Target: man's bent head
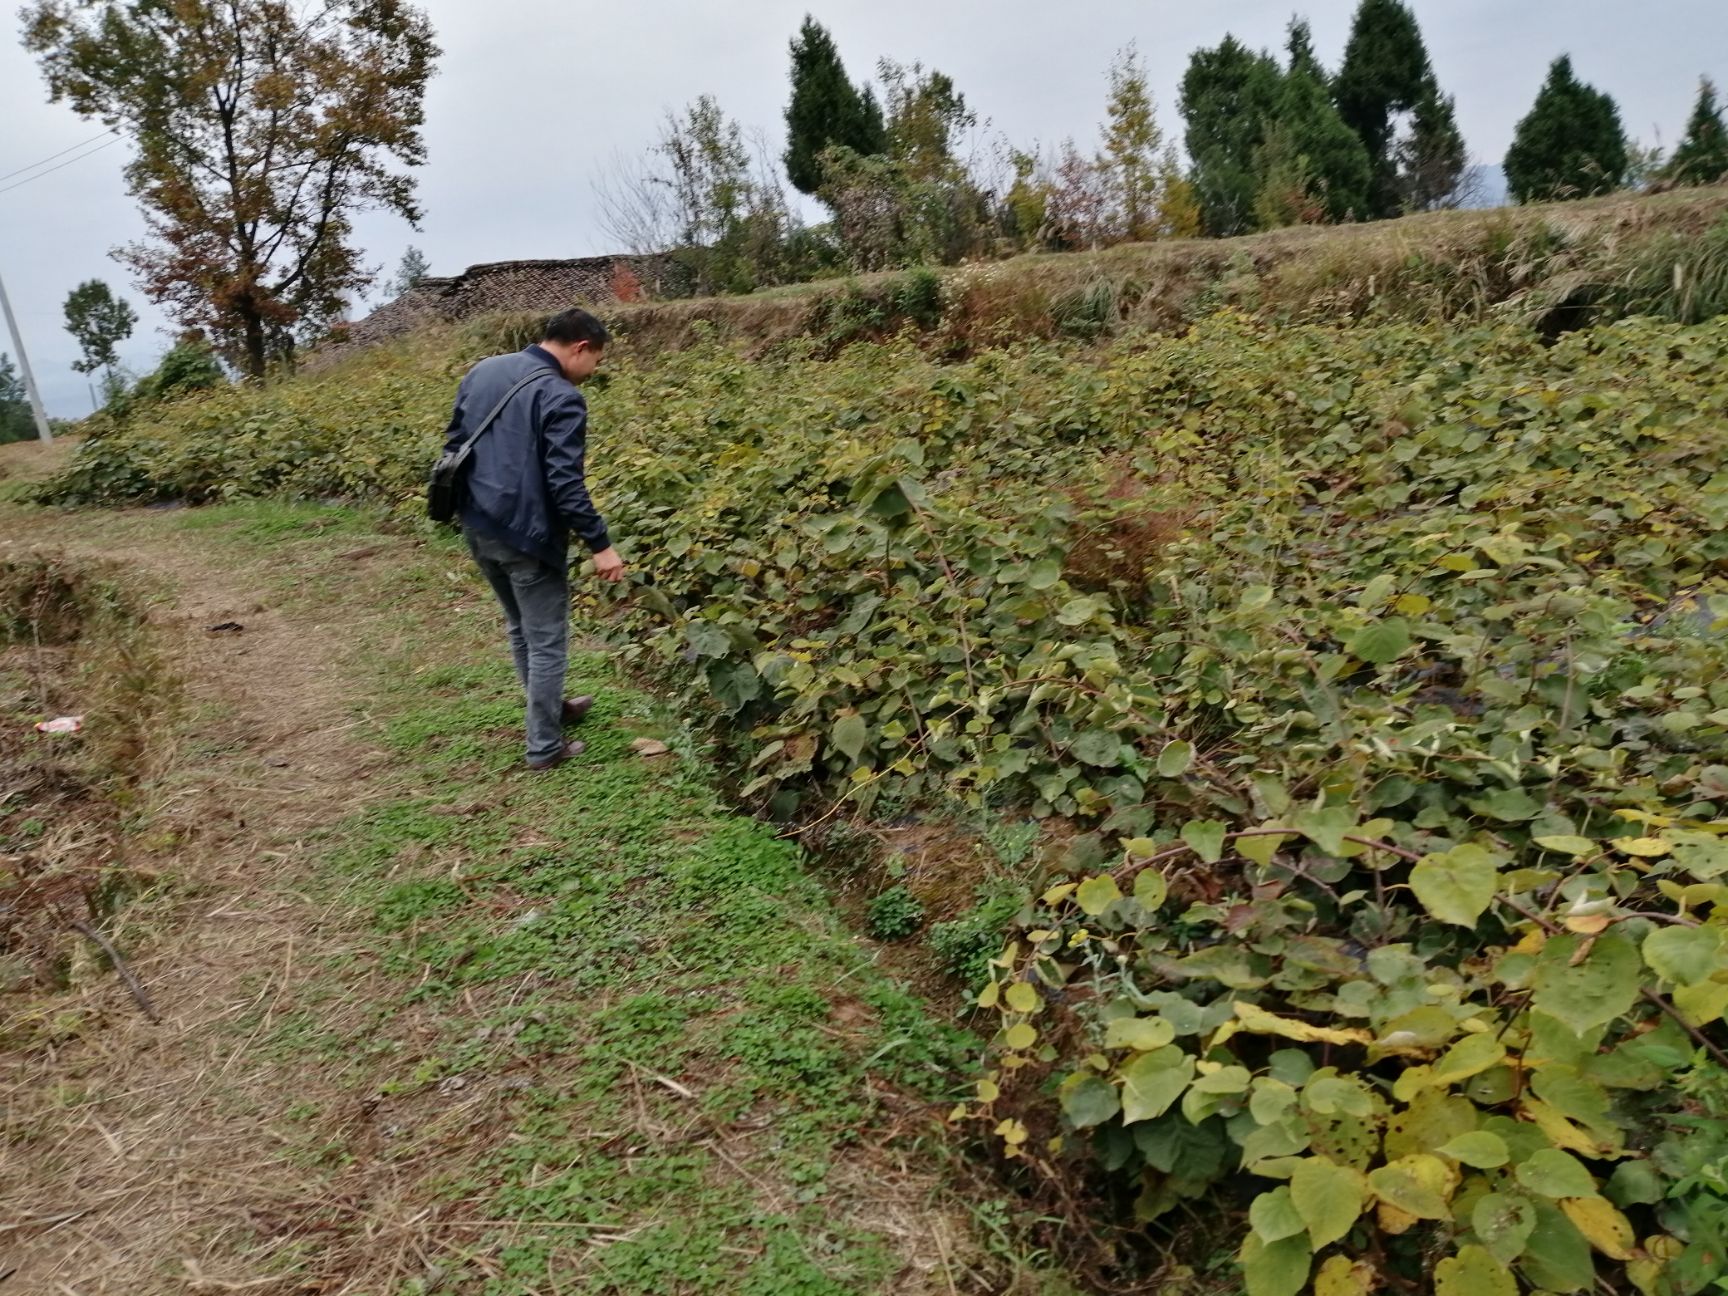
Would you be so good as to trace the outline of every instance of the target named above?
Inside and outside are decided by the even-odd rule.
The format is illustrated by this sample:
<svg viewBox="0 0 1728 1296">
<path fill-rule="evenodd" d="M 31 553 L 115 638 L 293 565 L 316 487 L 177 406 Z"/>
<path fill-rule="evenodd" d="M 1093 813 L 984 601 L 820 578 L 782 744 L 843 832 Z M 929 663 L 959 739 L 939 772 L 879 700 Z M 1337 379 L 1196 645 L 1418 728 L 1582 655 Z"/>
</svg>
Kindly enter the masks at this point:
<svg viewBox="0 0 1728 1296">
<path fill-rule="evenodd" d="M 592 375 L 600 363 L 609 335 L 603 324 L 591 313 L 581 308 L 570 308 L 552 316 L 547 322 L 540 346 L 557 360 L 564 375 L 573 383 L 578 383 Z"/>
</svg>

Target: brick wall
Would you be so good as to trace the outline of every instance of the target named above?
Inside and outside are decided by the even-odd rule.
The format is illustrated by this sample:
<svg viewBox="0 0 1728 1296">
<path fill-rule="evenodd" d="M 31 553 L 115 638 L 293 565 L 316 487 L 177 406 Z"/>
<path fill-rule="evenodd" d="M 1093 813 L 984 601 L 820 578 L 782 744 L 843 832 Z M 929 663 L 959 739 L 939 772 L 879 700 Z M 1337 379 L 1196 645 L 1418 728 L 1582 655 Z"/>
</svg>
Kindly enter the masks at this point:
<svg viewBox="0 0 1728 1296">
<path fill-rule="evenodd" d="M 317 368 L 360 349 L 397 338 L 433 323 L 461 320 L 503 311 L 543 311 L 548 314 L 575 305 L 600 306 L 616 300 L 613 289 L 614 277 L 620 267 L 629 267 L 650 297 L 676 295 L 679 268 L 666 256 L 608 256 L 569 260 L 527 260 L 476 265 L 453 277 L 427 277 L 413 290 L 346 327 L 341 341 L 325 343 L 303 359 L 302 368 Z"/>
</svg>

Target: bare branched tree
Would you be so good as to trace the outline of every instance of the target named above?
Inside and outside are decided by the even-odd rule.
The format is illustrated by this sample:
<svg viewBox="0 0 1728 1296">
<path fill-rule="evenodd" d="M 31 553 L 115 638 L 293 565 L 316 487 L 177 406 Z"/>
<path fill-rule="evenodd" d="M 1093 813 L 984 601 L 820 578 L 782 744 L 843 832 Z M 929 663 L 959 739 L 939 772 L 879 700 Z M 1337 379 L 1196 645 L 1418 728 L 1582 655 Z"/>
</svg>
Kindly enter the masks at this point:
<svg viewBox="0 0 1728 1296">
<path fill-rule="evenodd" d="M 658 145 L 634 156 L 616 152 L 592 185 L 601 226 L 618 251 L 641 255 L 667 252 L 678 245 L 680 235 L 675 190 L 669 179 L 664 174 Z"/>
</svg>

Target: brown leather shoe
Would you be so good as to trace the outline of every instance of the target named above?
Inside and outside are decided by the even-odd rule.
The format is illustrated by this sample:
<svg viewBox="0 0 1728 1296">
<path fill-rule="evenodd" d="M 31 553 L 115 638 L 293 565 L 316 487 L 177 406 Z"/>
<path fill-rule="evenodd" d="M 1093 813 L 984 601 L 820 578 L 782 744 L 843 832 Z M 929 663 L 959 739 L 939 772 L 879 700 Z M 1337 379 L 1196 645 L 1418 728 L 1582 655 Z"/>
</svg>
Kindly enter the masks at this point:
<svg viewBox="0 0 1728 1296">
<path fill-rule="evenodd" d="M 567 760 L 580 755 L 585 751 L 585 743 L 579 740 L 569 740 L 564 743 L 560 751 L 554 756 L 543 761 L 528 761 L 528 768 L 533 771 L 545 771 L 556 767 Z"/>
<path fill-rule="evenodd" d="M 564 700 L 562 710 L 562 722 L 566 725 L 580 724 L 586 717 L 596 700 L 590 694 Z"/>
</svg>

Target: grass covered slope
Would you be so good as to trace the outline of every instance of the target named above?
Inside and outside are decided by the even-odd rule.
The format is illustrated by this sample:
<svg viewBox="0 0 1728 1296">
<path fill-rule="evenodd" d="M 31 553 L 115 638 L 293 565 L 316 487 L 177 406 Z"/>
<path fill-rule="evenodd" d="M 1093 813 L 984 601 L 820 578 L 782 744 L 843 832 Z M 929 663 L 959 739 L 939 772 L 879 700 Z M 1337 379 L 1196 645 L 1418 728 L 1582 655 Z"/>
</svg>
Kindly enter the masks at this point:
<svg viewBox="0 0 1728 1296">
<path fill-rule="evenodd" d="M 1651 1292 L 1695 1293 L 1720 1265 L 1728 1198 L 1694 1160 L 1728 1146 L 1728 890 L 1728 462 L 1728 321 L 1688 327 L 1636 319 L 1545 345 L 1515 326 L 1282 327 L 1224 311 L 1177 338 L 1132 334 L 1094 352 L 1024 344 L 941 366 L 911 343 L 855 346 L 824 362 L 790 347 L 755 362 L 713 341 L 639 365 L 624 358 L 592 396 L 595 487 L 638 575 L 626 598 L 593 607 L 637 667 L 695 702 L 750 801 L 784 817 L 841 798 L 860 811 L 959 805 L 1068 819 L 1076 832 L 979 994 L 994 1028 L 989 1074 L 964 1108 L 1038 1179 L 1108 1184 L 1126 1219 L 1168 1227 L 1195 1198 L 1254 1202 L 1241 1255 L 1251 1296 L 1289 1296 L 1306 1281 L 1422 1283 L 1440 1256 L 1440 1288 L 1577 1291 L 1607 1280 Z M 452 375 L 470 355 L 425 341 L 340 374 L 257 393 L 226 393 L 91 442 L 51 490 L 61 500 L 349 493 L 411 504 L 436 437 Z"/>
</svg>

